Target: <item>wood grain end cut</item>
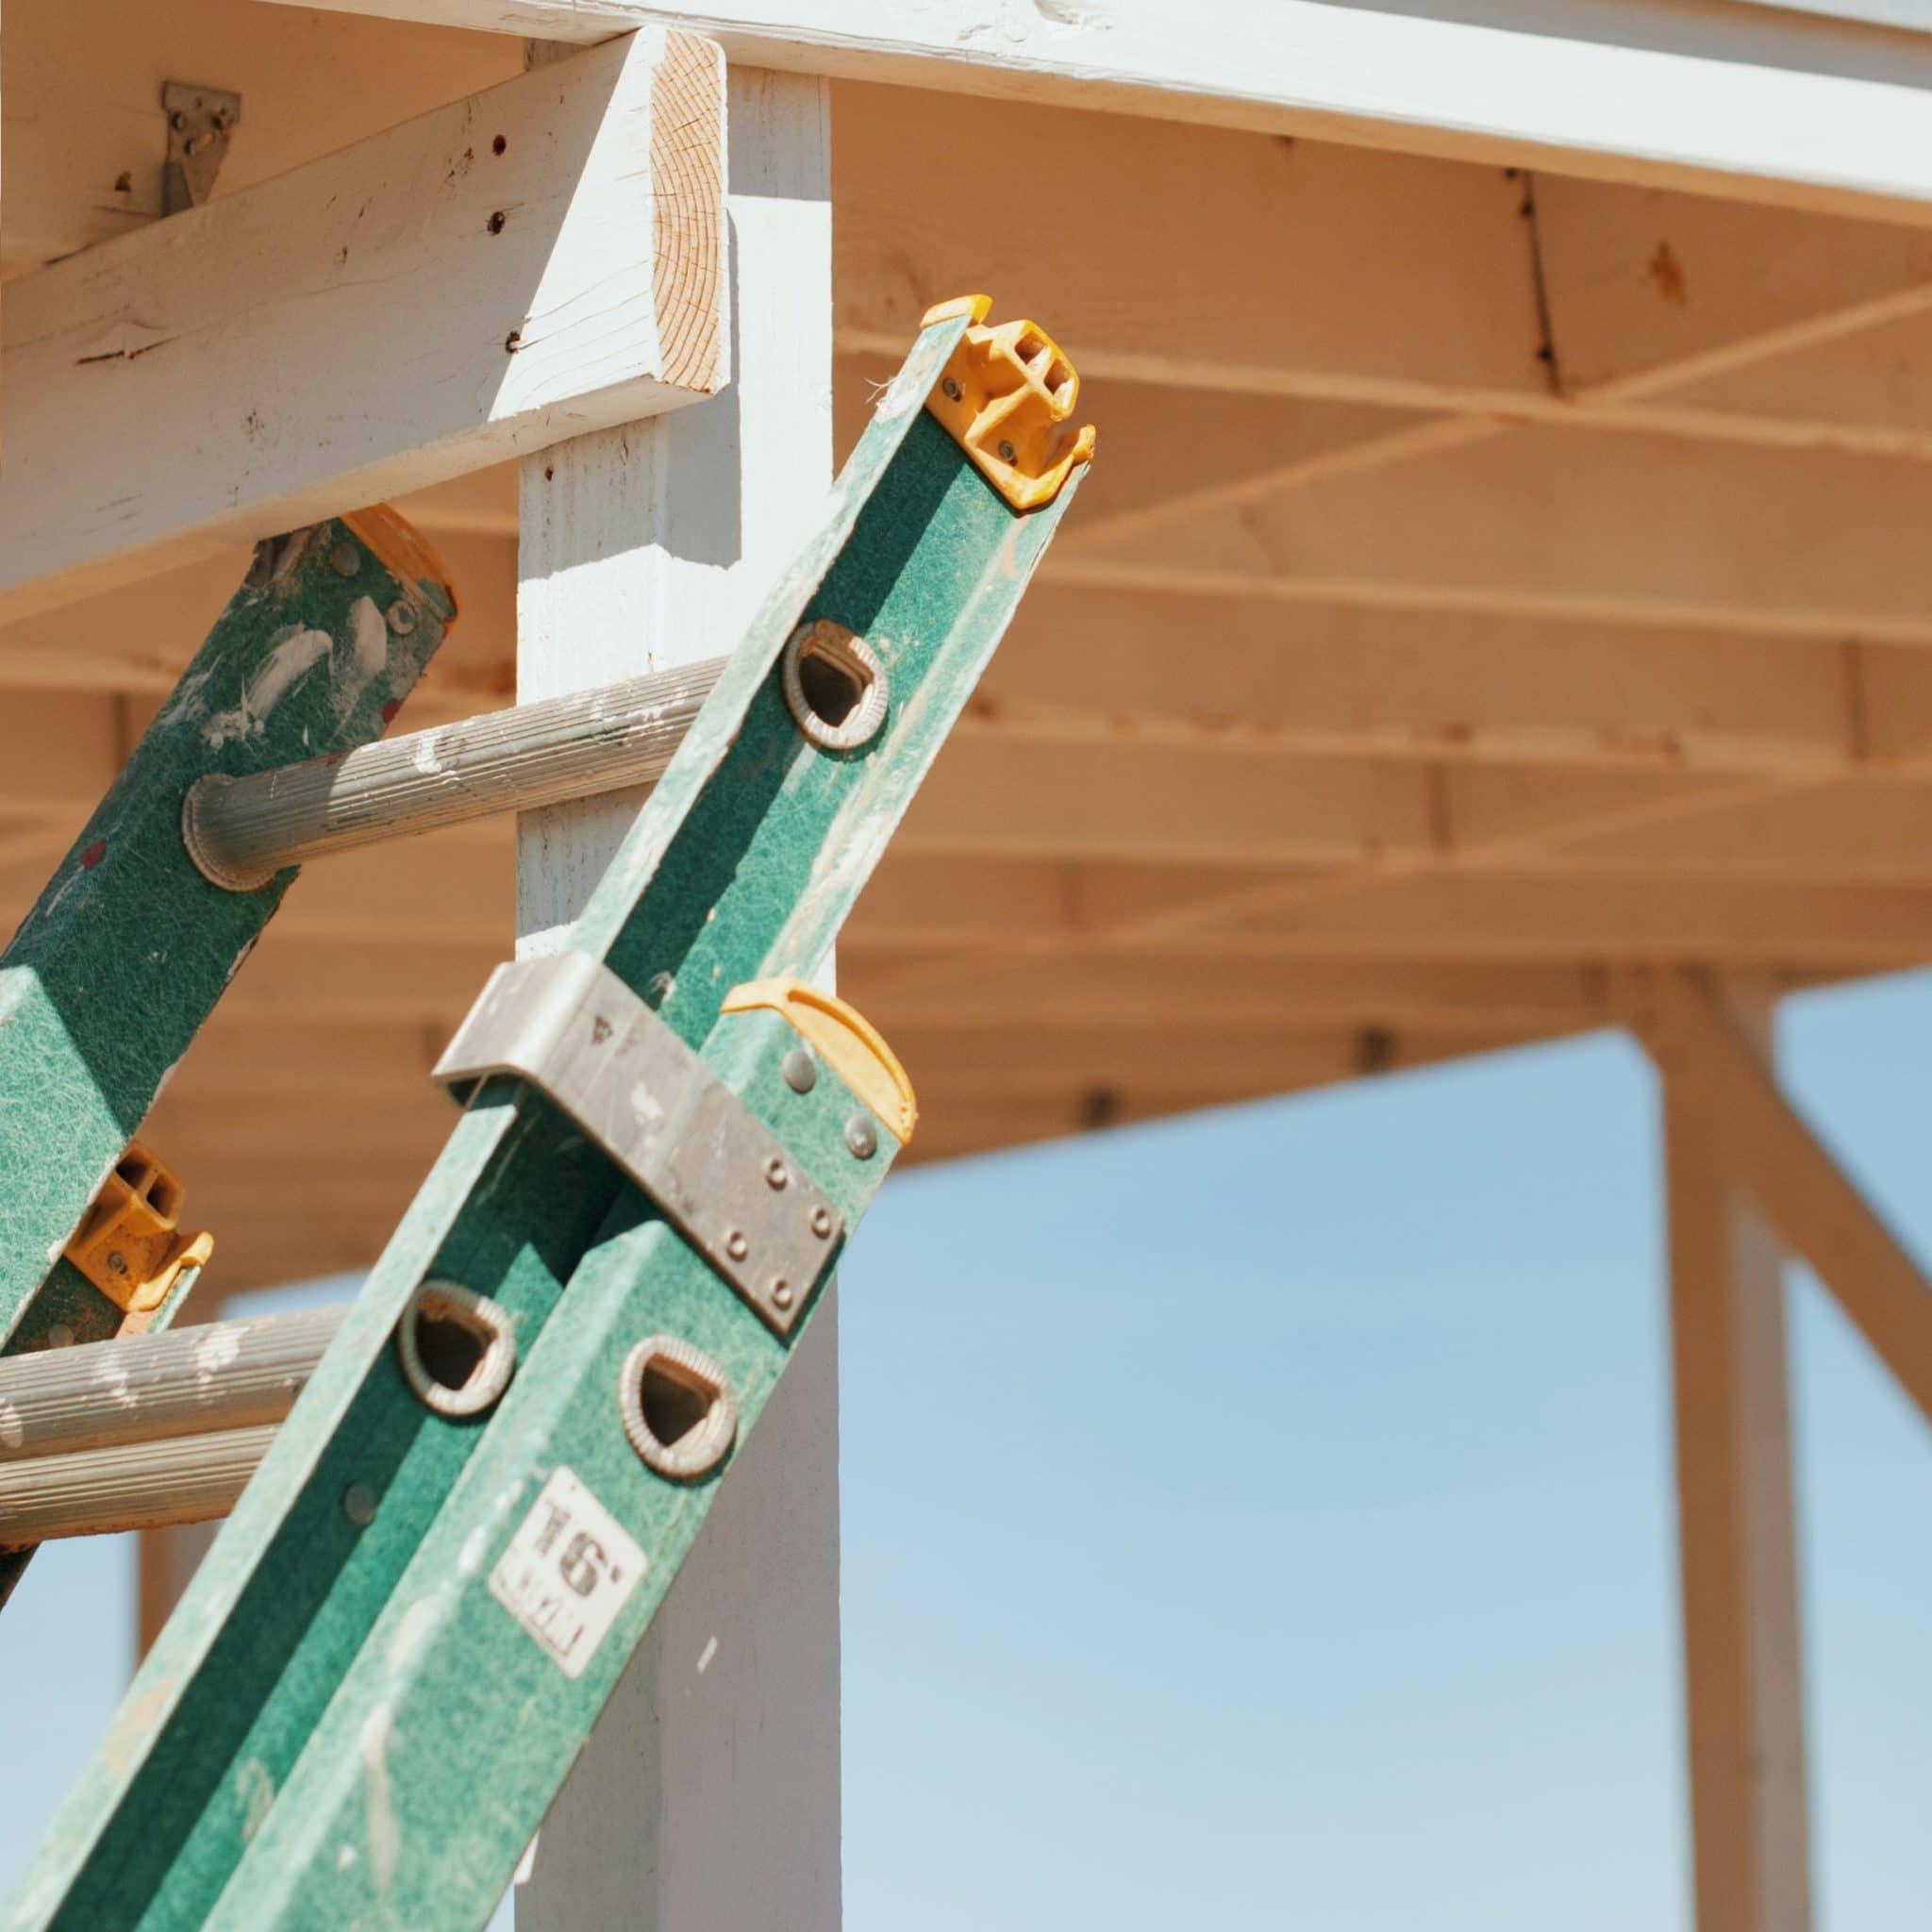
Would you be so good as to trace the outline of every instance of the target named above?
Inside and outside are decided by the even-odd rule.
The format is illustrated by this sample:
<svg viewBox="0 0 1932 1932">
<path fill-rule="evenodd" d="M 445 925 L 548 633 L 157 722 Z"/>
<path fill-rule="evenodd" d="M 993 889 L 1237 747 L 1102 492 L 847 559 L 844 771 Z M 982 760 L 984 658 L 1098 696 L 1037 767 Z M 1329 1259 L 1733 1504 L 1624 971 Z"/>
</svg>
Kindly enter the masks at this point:
<svg viewBox="0 0 1932 1932">
<path fill-rule="evenodd" d="M 724 60 L 719 45 L 701 37 L 675 30 L 668 33 L 653 84 L 652 172 L 656 193 L 654 225 L 654 287 L 664 383 L 707 392 L 717 391 L 725 377 L 723 340 L 724 202 Z"/>
</svg>

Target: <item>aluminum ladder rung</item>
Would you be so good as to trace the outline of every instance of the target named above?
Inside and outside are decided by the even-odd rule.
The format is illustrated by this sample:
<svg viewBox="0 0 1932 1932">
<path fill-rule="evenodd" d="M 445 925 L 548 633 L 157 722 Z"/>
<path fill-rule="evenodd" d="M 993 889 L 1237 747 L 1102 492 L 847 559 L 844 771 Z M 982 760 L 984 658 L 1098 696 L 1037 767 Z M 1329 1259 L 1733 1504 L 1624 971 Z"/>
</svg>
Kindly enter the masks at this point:
<svg viewBox="0 0 1932 1932">
<path fill-rule="evenodd" d="M 190 788 L 181 814 L 184 842 L 196 866 L 211 882 L 233 891 L 254 891 L 284 867 L 390 839 L 415 835 L 495 814 L 529 809 L 654 782 L 661 776 L 724 666 L 721 657 L 491 713 L 237 778 L 211 774 Z"/>
<path fill-rule="evenodd" d="M 0 1359 L 0 1546 L 201 1520 L 227 1512 L 342 1321 L 345 1305 L 145 1334 Z"/>
</svg>

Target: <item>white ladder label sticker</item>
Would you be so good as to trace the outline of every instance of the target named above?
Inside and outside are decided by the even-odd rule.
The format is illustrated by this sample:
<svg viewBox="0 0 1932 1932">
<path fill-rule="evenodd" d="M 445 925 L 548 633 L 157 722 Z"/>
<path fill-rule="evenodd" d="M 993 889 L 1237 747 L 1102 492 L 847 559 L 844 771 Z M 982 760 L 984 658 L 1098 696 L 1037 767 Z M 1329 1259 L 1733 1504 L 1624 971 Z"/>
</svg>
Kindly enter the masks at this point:
<svg viewBox="0 0 1932 1932">
<path fill-rule="evenodd" d="M 580 1676 L 618 1613 L 646 1574 L 647 1558 L 639 1545 L 570 1469 L 558 1465 L 490 1574 L 489 1591 L 572 1680 Z"/>
</svg>

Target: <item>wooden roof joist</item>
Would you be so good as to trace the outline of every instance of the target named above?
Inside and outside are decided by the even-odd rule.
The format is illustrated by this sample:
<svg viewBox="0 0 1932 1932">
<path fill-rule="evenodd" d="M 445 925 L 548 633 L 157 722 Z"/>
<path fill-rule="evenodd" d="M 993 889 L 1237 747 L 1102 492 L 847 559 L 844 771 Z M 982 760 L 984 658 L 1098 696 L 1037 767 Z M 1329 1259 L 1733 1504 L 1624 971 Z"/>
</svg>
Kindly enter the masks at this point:
<svg viewBox="0 0 1932 1932">
<path fill-rule="evenodd" d="M 1103 955 L 1044 959 L 1017 968 L 989 967 L 951 989 L 894 992 L 890 954 L 865 953 L 856 959 L 854 986 L 864 990 L 868 1012 L 891 1040 L 917 1027 L 975 1034 L 1012 1025 L 1016 1010 L 1053 1027 L 1106 1033 L 1149 1024 L 1179 1038 L 1221 1032 L 1251 1033 L 1277 1025 L 1342 1029 L 1420 1027 L 1489 1037 L 1517 1031 L 1529 1035 L 1607 1024 L 1624 1008 L 1618 976 L 1600 968 L 1508 962 L 1290 961 Z"/>
<path fill-rule="evenodd" d="M 997 0 L 939 0 L 910 10 L 898 0 L 708 0 L 675 16 L 750 65 L 858 77 L 1489 160 L 1544 161 L 1575 173 L 1696 188 L 1732 197 L 1922 219 L 1932 199 L 1932 164 L 1920 141 L 1920 92 L 1932 74 L 1932 49 L 1915 36 L 1741 6 L 1716 13 L 1689 0 L 1646 0 L 1604 10 L 1586 0 L 1559 0 L 1481 25 L 1452 5 L 1388 12 L 1300 0 L 1123 0 L 1093 15 L 1060 8 L 1020 13 Z M 564 41 L 590 41 L 664 19 L 668 9 L 633 0 L 324 0 L 330 8 Z"/>
<path fill-rule="evenodd" d="M 1641 429 L 1723 441 L 1932 454 L 1932 415 L 1899 406 L 1898 367 L 1932 356 L 1932 246 L 1923 232 L 1548 174 L 1529 184 L 1500 170 L 1319 143 L 1284 144 L 1210 129 L 1091 115 L 1055 144 L 1056 181 L 1083 216 L 1051 249 L 1017 260 L 1003 212 L 1024 197 L 1040 137 L 1037 111 L 1025 106 L 872 89 L 840 92 L 838 313 L 840 346 L 888 358 L 935 285 L 995 276 L 1080 347 L 1083 375 L 1179 387 Z M 956 170 L 963 153 L 992 193 L 959 195 Z M 1878 329 L 1889 331 L 1882 350 L 1861 346 Z M 1364 425 L 1364 439 L 1399 427 Z"/>
<path fill-rule="evenodd" d="M 1578 870 L 1669 876 L 1753 870 L 1771 875 L 1932 877 L 1932 791 L 1923 786 L 1784 785 L 1780 778 L 1685 776 L 1482 764 L 1442 768 L 1389 759 L 1164 749 L 1138 758 L 1103 745 L 1046 746 L 967 741 L 953 748 L 908 818 L 899 847 L 907 855 L 1191 864 L 1204 867 L 1339 866 L 1372 873 L 1536 867 L 1559 853 Z"/>
<path fill-rule="evenodd" d="M 1229 595 L 1218 598 L 1047 581 L 1035 585 L 1012 638 L 958 729 L 958 738 L 1018 745 L 1112 747 L 1125 759 L 1158 758 L 1171 751 L 1262 752 L 1647 771 L 1915 780 L 1932 740 L 1932 658 L 1916 645 L 1859 644 L 1830 639 Z M 89 758 L 146 718 L 144 708 L 122 713 L 113 694 L 136 693 L 145 703 L 169 688 L 192 641 L 232 588 L 242 558 L 224 558 L 0 627 L 0 689 L 50 694 L 0 711 L 0 807 L 98 794 L 41 752 L 53 740 Z M 508 700 L 513 550 L 497 539 L 438 535 L 438 542 L 466 601 L 462 624 L 402 716 L 407 726 L 476 713 Z"/>
<path fill-rule="evenodd" d="M 551 442 L 654 413 L 716 390 L 727 376 L 723 312 L 723 72 L 714 47 L 689 35 L 654 31 L 450 105 L 277 177 L 8 283 L 1 320 L 0 613 L 17 614 Z"/>
<path fill-rule="evenodd" d="M 1048 562 L 1049 581 L 1192 595 L 1469 612 L 1925 645 L 1932 642 L 1918 547 L 1932 512 L 1932 474 L 1923 467 L 1830 452 L 1748 451 L 1654 438 L 1524 428 L 1248 504 L 1238 518 L 1217 509 Z"/>
<path fill-rule="evenodd" d="M 1234 875 L 1184 867 L 1024 864 L 935 858 L 881 872 L 862 903 L 840 955 L 873 989 L 867 996 L 958 990 L 1016 951 L 1023 958 L 1108 954 L 1249 959 L 1522 960 L 1640 963 L 1697 959 L 1811 971 L 1853 972 L 1932 961 L 1932 888 L 1895 885 L 1833 885 L 1725 878 L 1656 879 L 1575 875 L 1560 865 L 1547 874 L 1460 874 L 1367 882 L 1328 872 Z M 1241 913 L 1224 910 L 1230 899 L 1246 904 Z"/>
<path fill-rule="evenodd" d="M 1772 773 L 1853 776 L 1899 771 L 1913 746 L 1932 744 L 1932 658 L 1913 647 L 1852 646 L 1830 641 L 1497 615 L 1224 597 L 1206 603 L 1177 593 L 1057 584 L 1039 582 L 958 735 L 1010 742 L 1113 745 L 1125 757 L 1174 750 L 1269 751 L 1669 772 Z"/>
<path fill-rule="evenodd" d="M 1339 1039 L 1301 1067 L 1302 1077 L 1290 1087 L 1263 1075 L 1188 1088 L 1170 1081 L 1142 1086 L 1130 1079 L 1103 1079 L 1068 1086 L 1058 1092 L 1017 1091 L 929 1078 L 921 1085 L 922 1101 L 932 1112 L 900 1159 L 906 1164 L 951 1158 L 1160 1119 L 1207 1108 L 1280 1098 L 1367 1077 L 1397 1076 L 1462 1058 L 1474 1051 L 1507 1051 L 1518 1046 L 1548 1043 L 1548 1038 L 1502 1037 L 1478 1048 L 1467 1041 L 1373 1030 Z"/>
</svg>

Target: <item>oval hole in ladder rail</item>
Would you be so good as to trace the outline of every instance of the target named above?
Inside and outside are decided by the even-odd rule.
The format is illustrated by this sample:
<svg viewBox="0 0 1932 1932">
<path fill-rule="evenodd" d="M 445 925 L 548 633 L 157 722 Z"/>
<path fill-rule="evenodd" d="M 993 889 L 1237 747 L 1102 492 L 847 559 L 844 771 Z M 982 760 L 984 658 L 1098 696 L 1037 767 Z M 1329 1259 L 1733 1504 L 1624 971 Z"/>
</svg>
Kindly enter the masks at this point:
<svg viewBox="0 0 1932 1932">
<path fill-rule="evenodd" d="M 397 1333 L 398 1353 L 405 1378 L 413 1392 L 433 1411 L 453 1418 L 475 1415 L 494 1405 L 508 1386 L 515 1367 L 515 1335 L 510 1320 L 497 1304 L 453 1282 L 430 1280 L 421 1284 L 404 1312 Z"/>
<path fill-rule="evenodd" d="M 829 619 L 820 619 L 799 627 L 787 642 L 781 659 L 781 678 L 787 706 L 804 737 L 824 750 L 855 751 L 874 738 L 884 723 L 889 705 L 889 685 L 884 666 L 863 638 Z"/>
<path fill-rule="evenodd" d="M 628 1353 L 620 1373 L 619 1407 L 626 1436 L 641 1459 L 658 1474 L 675 1481 L 693 1481 L 720 1464 L 736 1439 L 737 1403 L 722 1368 L 703 1352 L 675 1338 L 659 1335 L 641 1342 Z"/>
</svg>

